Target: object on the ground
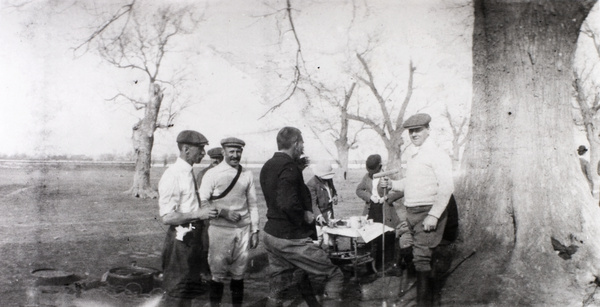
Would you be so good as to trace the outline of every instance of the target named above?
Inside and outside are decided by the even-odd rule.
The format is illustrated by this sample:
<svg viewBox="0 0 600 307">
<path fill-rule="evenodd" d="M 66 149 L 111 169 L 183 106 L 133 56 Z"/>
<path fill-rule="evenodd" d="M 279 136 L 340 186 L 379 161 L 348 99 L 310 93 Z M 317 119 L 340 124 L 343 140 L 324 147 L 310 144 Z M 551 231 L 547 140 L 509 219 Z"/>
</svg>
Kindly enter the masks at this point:
<svg viewBox="0 0 600 307">
<path fill-rule="evenodd" d="M 362 265 L 368 265 L 372 271 L 377 272 L 373 260 L 371 253 L 359 254 L 358 249 L 358 239 L 361 235 L 359 234 L 357 229 L 347 228 L 334 228 L 324 227 L 323 231 L 334 237 L 335 247 L 329 252 L 329 257 L 333 263 L 343 268 L 347 266 L 351 267 L 353 271 L 353 278 L 354 280 L 358 279 L 358 267 Z M 350 240 L 350 249 L 341 251 L 338 246 L 338 239 L 346 238 Z"/>
<path fill-rule="evenodd" d="M 127 290 L 138 293 L 149 293 L 154 287 L 154 278 L 160 273 L 157 269 L 137 266 L 135 263 L 130 266 L 113 268 L 108 271 L 106 277 L 106 281 L 109 285 L 118 289 Z"/>
<path fill-rule="evenodd" d="M 35 284 L 38 286 L 59 286 L 68 285 L 80 279 L 72 273 L 59 270 L 51 268 L 42 268 L 31 271 L 32 276 L 36 278 Z"/>
<path fill-rule="evenodd" d="M 571 255 L 572 255 L 577 252 L 578 248 L 578 246 L 572 244 L 568 246 L 566 246 L 559 241 L 553 237 L 551 237 L 551 242 L 554 250 L 557 251 L 559 257 L 560 257 L 565 260 L 571 259 Z"/>
</svg>

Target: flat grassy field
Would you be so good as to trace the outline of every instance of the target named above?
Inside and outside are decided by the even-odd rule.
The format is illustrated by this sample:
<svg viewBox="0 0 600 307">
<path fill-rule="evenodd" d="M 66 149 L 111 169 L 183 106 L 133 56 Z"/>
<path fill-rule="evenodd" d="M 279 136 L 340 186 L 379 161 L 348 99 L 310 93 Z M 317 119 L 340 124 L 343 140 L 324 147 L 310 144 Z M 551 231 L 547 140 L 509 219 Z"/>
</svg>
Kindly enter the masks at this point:
<svg viewBox="0 0 600 307">
<path fill-rule="evenodd" d="M 52 268 L 74 273 L 85 282 L 97 281 L 111 268 L 130 265 L 134 260 L 138 265 L 160 269 L 160 257 L 166 227 L 159 221 L 157 199 L 137 199 L 124 194 L 132 182 L 133 170 L 130 166 L 116 166 L 37 165 L 14 168 L 0 167 L 0 277 L 0 306 L 25 306 L 33 303 L 60 306 L 136 306 L 150 297 L 121 293 L 112 293 L 99 287 L 81 291 L 71 288 L 51 289 L 32 291 L 34 280 L 31 271 L 42 268 Z M 363 202 L 355 195 L 354 190 L 364 173 L 362 170 L 351 170 L 346 181 L 339 173 L 334 180 L 340 196 L 340 203 L 335 209 L 337 218 L 362 214 Z M 261 243 L 252 253 L 251 267 L 249 271 L 245 302 L 259 301 L 268 289 L 266 255 Z M 252 169 L 255 175 L 261 220 L 261 229 L 266 219 L 266 208 L 258 180 L 259 168 Z M 152 185 L 156 187 L 164 168 L 152 168 Z M 312 175 L 308 168 L 304 173 L 306 182 Z"/>
</svg>

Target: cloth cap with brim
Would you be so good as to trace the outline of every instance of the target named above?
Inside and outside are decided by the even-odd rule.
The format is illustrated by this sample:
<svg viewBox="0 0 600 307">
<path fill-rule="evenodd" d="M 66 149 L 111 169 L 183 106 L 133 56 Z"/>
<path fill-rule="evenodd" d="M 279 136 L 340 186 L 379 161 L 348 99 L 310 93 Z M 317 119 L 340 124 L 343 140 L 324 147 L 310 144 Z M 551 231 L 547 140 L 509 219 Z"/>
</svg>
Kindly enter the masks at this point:
<svg viewBox="0 0 600 307">
<path fill-rule="evenodd" d="M 212 149 L 208 150 L 207 155 L 211 158 L 223 158 L 223 149 L 220 147 L 216 147 L 214 148 L 210 148 Z"/>
<path fill-rule="evenodd" d="M 176 140 L 177 143 L 193 145 L 195 146 L 208 145 L 208 141 L 205 136 L 200 133 L 196 131 L 190 130 L 184 130 L 179 133 Z"/>
<path fill-rule="evenodd" d="M 375 171 L 381 164 L 381 156 L 378 154 L 373 154 L 368 157 L 366 161 L 366 166 L 367 170 L 370 170 Z"/>
<path fill-rule="evenodd" d="M 583 152 L 583 153 L 587 152 L 588 149 L 583 145 L 580 145 L 577 150 L 579 152 Z"/>
<path fill-rule="evenodd" d="M 242 148 L 245 146 L 245 142 L 243 140 L 233 137 L 227 137 L 229 138 L 222 139 L 221 142 L 222 147 L 235 147 Z"/>
<path fill-rule="evenodd" d="M 403 127 L 407 129 L 409 129 L 428 125 L 430 123 L 431 119 L 430 115 L 429 115 L 425 113 L 417 113 L 419 114 L 415 114 L 410 117 L 403 123 Z"/>
<path fill-rule="evenodd" d="M 335 173 L 330 163 L 323 162 L 318 164 L 313 167 L 314 174 L 318 177 L 324 179 L 331 179 L 334 177 Z"/>
</svg>

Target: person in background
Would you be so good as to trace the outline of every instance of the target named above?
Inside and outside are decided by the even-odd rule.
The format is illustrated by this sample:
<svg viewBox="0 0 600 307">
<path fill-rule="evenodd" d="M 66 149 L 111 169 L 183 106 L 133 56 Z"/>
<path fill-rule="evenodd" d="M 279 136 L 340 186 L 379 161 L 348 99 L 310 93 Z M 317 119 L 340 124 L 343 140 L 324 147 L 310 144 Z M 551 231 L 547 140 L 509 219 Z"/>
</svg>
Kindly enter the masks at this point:
<svg viewBox="0 0 600 307">
<path fill-rule="evenodd" d="M 221 143 L 224 155 L 224 161 L 206 172 L 200 191 L 201 207 L 217 208 L 219 213 L 218 217 L 210 221 L 208 232 L 210 238 L 208 260 L 212 276 L 210 295 L 210 302 L 212 307 L 220 306 L 223 294 L 224 282 L 229 274 L 231 278 L 230 286 L 232 307 L 242 307 L 244 292 L 244 277 L 248 263 L 249 249 L 257 248 L 259 241 L 259 219 L 255 187 L 252 172 L 241 167 L 240 162 L 245 142 L 240 139 L 232 137 L 223 139 Z"/>
<path fill-rule="evenodd" d="M 217 217 L 217 210 L 210 208 L 200 208 L 200 204 L 192 165 L 200 162 L 205 154 L 204 147 L 209 141 L 199 132 L 184 129 L 177 137 L 177 142 L 180 154 L 175 163 L 170 166 L 163 174 L 159 182 L 159 214 L 164 224 L 169 225 L 164 244 L 162 257 L 163 283 L 162 287 L 166 291 L 161 302 L 161 306 L 191 306 L 192 299 L 206 290 L 202 286 L 200 275 L 202 268 L 202 262 L 197 260 L 201 257 L 202 249 L 202 238 L 203 220 Z"/>
<path fill-rule="evenodd" d="M 592 171 L 590 163 L 584 156 L 584 155 L 588 150 L 584 145 L 580 145 L 577 150 L 577 152 L 579 156 L 579 158 L 581 169 L 587 180 L 588 184 L 590 188 L 590 192 L 593 192 L 594 183 L 593 182 Z"/>
<path fill-rule="evenodd" d="M 216 147 L 208 150 L 207 153 L 211 160 L 209 165 L 198 172 L 196 176 L 197 182 L 197 187 L 201 187 L 202 180 L 205 173 L 210 169 L 211 169 L 216 166 L 223 161 L 224 158 L 223 153 L 223 148 L 221 147 Z"/>
<path fill-rule="evenodd" d="M 413 151 L 408 153 L 406 175 L 403 179 L 391 182 L 385 178 L 380 181 L 380 187 L 391 188 L 395 191 L 403 191 L 405 196 L 404 202 L 407 212 L 407 220 L 409 228 L 413 235 L 413 261 L 417 275 L 417 306 L 431 306 L 434 302 L 436 283 L 439 277 L 432 273 L 432 257 L 434 250 L 442 241 L 447 220 L 448 212 L 447 207 L 450 202 L 454 188 L 452 168 L 452 162 L 449 156 L 429 139 L 431 117 L 423 112 L 410 117 L 404 122 L 403 127 L 408 130 L 409 136 L 414 146 Z"/>
<path fill-rule="evenodd" d="M 278 151 L 263 166 L 260 173 L 260 182 L 267 206 L 267 221 L 264 228 L 263 242 L 267 252 L 270 270 L 269 293 L 266 306 L 282 306 L 284 290 L 291 286 L 291 282 L 294 272 L 300 269 L 303 273 L 303 281 L 298 284 L 301 288 L 301 293 L 309 306 L 320 306 L 319 302 L 315 300 L 307 274 L 325 277 L 325 292 L 322 302 L 322 306 L 340 306 L 344 277 L 340 268 L 332 263 L 327 252 L 313 244 L 310 236 L 314 231 L 314 218 L 310 193 L 304 182 L 301 167 L 297 162 L 303 154 L 304 143 L 300 129 L 292 127 L 284 127 L 277 133 L 277 143 Z"/>
<path fill-rule="evenodd" d="M 338 201 L 338 197 L 336 189 L 333 182 L 333 178 L 335 174 L 330 163 L 325 161 L 315 165 L 313 169 L 314 175 L 306 184 L 309 189 L 311 196 L 313 213 L 318 215 L 316 219 L 316 230 L 318 238 L 318 245 L 320 246 L 325 242 L 330 249 L 334 246 L 334 242 L 330 240 L 329 236 L 322 231 L 322 227 L 328 225 L 334 217 L 334 205 L 337 205 Z"/>
<path fill-rule="evenodd" d="M 378 187 L 378 183 L 379 179 L 373 177 L 374 174 L 381 172 L 383 168 L 380 154 L 373 154 L 368 157 L 366 161 L 366 166 L 367 172 L 357 186 L 355 194 L 365 202 L 365 206 L 363 211 L 363 215 L 367 215 L 367 219 L 373 219 L 374 222 L 383 223 L 383 210 L 385 210 L 386 225 L 395 229 L 401 222 L 393 203 L 403 197 L 403 193 L 399 192 L 392 192 L 384 196 L 384 189 Z M 385 233 L 385 247 L 386 253 L 385 258 L 393 262 L 396 267 L 394 273 L 398 274 L 397 269 L 401 260 L 400 255 L 395 237 L 395 233 Z M 380 236 L 369 243 L 371 248 L 371 253 L 375 260 L 376 266 L 379 270 L 382 266 L 382 252 L 384 248 L 382 242 L 384 238 Z"/>
</svg>

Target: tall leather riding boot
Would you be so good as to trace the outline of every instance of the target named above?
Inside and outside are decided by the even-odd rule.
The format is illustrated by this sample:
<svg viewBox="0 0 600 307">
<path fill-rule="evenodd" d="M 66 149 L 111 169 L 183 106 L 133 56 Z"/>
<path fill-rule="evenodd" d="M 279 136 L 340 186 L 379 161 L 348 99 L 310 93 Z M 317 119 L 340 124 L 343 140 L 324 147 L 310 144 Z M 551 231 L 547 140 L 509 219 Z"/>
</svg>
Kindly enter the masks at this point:
<svg viewBox="0 0 600 307">
<path fill-rule="evenodd" d="M 301 280 L 298 284 L 299 289 L 303 298 L 308 306 L 311 307 L 317 307 L 321 306 L 317 299 L 313 288 L 307 273 L 304 273 Z"/>
<path fill-rule="evenodd" d="M 220 307 L 223 294 L 223 292 L 224 284 L 220 282 L 217 282 L 213 280 L 211 283 L 209 296 L 210 302 L 210 306 L 213 307 Z"/>
<path fill-rule="evenodd" d="M 428 307 L 432 306 L 432 302 L 431 279 L 431 271 L 417 271 L 417 306 L 422 307 Z"/>
<path fill-rule="evenodd" d="M 238 280 L 232 279 L 230 285 L 231 294 L 232 300 L 232 306 L 235 307 L 241 307 L 243 302 L 244 288 L 244 280 Z"/>
</svg>

